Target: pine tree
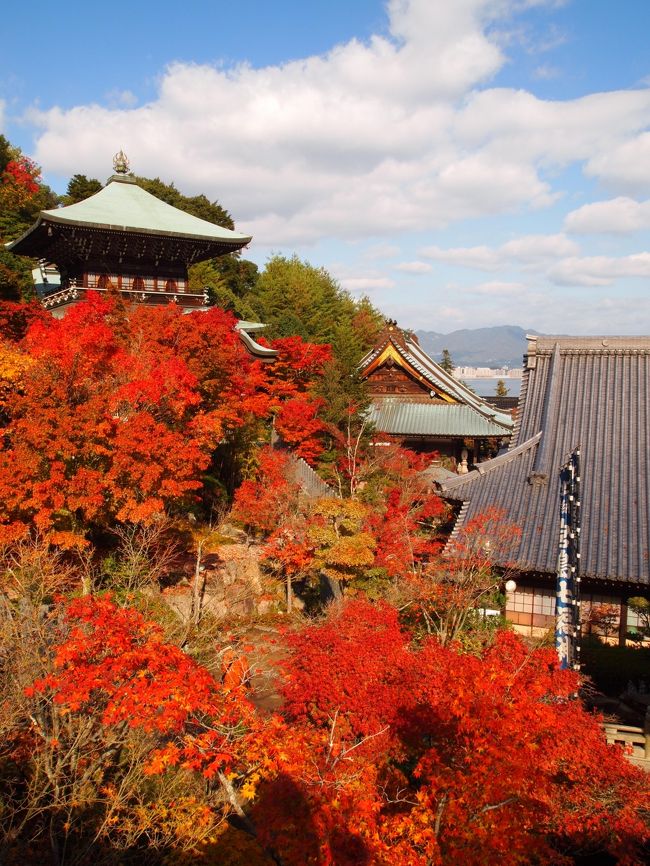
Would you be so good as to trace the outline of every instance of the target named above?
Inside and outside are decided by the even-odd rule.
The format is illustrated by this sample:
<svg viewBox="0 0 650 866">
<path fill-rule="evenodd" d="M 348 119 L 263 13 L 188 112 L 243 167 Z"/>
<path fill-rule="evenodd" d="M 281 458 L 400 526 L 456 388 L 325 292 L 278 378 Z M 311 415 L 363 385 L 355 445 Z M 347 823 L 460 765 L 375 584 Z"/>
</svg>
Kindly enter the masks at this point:
<svg viewBox="0 0 650 866">
<path fill-rule="evenodd" d="M 443 348 L 442 353 L 440 364 L 443 370 L 444 370 L 451 375 L 453 374 L 455 367 L 450 353 L 447 348 Z"/>
</svg>

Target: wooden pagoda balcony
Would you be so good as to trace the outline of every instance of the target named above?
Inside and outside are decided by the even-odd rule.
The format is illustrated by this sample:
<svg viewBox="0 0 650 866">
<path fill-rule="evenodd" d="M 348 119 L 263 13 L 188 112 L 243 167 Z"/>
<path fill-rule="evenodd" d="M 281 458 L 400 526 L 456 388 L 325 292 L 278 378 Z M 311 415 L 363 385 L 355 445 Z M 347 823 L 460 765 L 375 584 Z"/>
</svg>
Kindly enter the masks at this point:
<svg viewBox="0 0 650 866">
<path fill-rule="evenodd" d="M 164 305 L 170 303 L 176 303 L 185 309 L 195 309 L 205 307 L 208 300 L 206 292 L 194 293 L 186 291 L 184 287 L 177 286 L 176 290 L 164 288 L 124 288 L 110 283 L 106 285 L 98 285 L 95 280 L 90 279 L 85 275 L 83 280 L 74 281 L 68 286 L 45 295 L 40 300 L 45 309 L 54 310 L 77 302 L 83 299 L 89 291 L 104 293 L 118 291 L 125 301 L 136 304 L 153 305 Z"/>
</svg>

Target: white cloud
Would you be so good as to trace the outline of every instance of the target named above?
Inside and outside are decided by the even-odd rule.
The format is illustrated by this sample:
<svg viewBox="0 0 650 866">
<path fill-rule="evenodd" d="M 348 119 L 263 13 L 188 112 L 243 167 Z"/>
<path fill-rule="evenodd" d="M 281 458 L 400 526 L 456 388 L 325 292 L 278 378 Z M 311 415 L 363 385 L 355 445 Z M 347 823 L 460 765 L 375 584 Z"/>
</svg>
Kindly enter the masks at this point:
<svg viewBox="0 0 650 866">
<path fill-rule="evenodd" d="M 468 288 L 467 291 L 472 294 L 483 295 L 491 297 L 511 297 L 515 296 L 520 297 L 525 288 L 525 284 L 518 282 L 492 281 L 488 281 Z"/>
<path fill-rule="evenodd" d="M 629 140 L 623 140 L 605 151 L 598 152 L 591 157 L 586 168 L 587 174 L 598 177 L 607 184 L 615 189 L 631 193 L 646 192 L 650 191 L 650 132 L 644 132 Z"/>
<path fill-rule="evenodd" d="M 527 235 L 514 239 L 494 248 L 483 246 L 443 249 L 433 245 L 420 250 L 420 255 L 450 264 L 481 270 L 491 271 L 513 265 L 538 267 L 562 257 L 573 255 L 579 252 L 579 246 L 562 233 L 550 235 Z"/>
<path fill-rule="evenodd" d="M 134 108 L 137 104 L 138 100 L 134 93 L 129 90 L 125 90 L 113 89 L 106 94 L 106 99 L 110 107 L 119 108 Z"/>
<path fill-rule="evenodd" d="M 395 287 L 395 282 L 391 279 L 387 277 L 344 277 L 340 279 L 341 286 L 350 293 L 355 294 L 381 289 L 389 289 Z"/>
<path fill-rule="evenodd" d="M 646 279 L 650 277 L 650 252 L 643 252 L 621 257 L 594 256 L 590 257 L 574 257 L 565 259 L 549 269 L 548 274 L 552 281 L 559 285 L 574 286 L 604 286 L 611 285 L 615 280 L 623 278 L 642 278 Z"/>
<path fill-rule="evenodd" d="M 449 264 L 481 270 L 496 270 L 501 263 L 495 250 L 484 245 L 472 247 L 443 249 L 437 246 L 429 246 L 420 250 L 420 255 Z"/>
<path fill-rule="evenodd" d="M 565 219 L 565 227 L 566 231 L 577 234 L 598 234 L 605 233 L 618 234 L 629 233 L 650 228 L 650 199 L 640 202 L 630 198 L 621 196 L 614 199 L 587 204 L 569 213 Z"/>
<path fill-rule="evenodd" d="M 650 91 L 640 90 L 592 95 L 565 102 L 541 100 L 527 92 L 486 86 L 506 60 L 494 26 L 532 3 L 522 0 L 388 0 L 388 35 L 372 37 L 366 44 L 353 39 L 321 55 L 263 68 L 212 66 L 175 62 L 162 73 L 156 98 L 148 104 L 130 108 L 128 94 L 118 106 L 85 105 L 69 109 L 32 110 L 28 118 L 42 128 L 35 155 L 46 171 L 65 176 L 79 171 L 102 178 L 109 174 L 113 152 L 124 146 L 135 172 L 174 181 L 185 193 L 204 192 L 229 207 L 241 229 L 254 233 L 256 245 L 275 247 L 309 243 L 326 236 L 349 240 L 436 229 L 458 220 L 548 207 L 562 192 L 552 186 L 548 169 L 586 161 L 591 172 L 615 183 L 619 151 L 641 147 L 650 109 Z"/>
<path fill-rule="evenodd" d="M 538 80 L 549 81 L 558 78 L 561 73 L 560 69 L 551 65 L 543 64 L 537 67 L 536 67 L 533 73 L 533 77 Z"/>
<path fill-rule="evenodd" d="M 431 272 L 432 268 L 432 265 L 421 261 L 412 261 L 410 262 L 402 262 L 394 266 L 395 269 L 406 273 L 417 274 L 425 274 Z"/>
</svg>

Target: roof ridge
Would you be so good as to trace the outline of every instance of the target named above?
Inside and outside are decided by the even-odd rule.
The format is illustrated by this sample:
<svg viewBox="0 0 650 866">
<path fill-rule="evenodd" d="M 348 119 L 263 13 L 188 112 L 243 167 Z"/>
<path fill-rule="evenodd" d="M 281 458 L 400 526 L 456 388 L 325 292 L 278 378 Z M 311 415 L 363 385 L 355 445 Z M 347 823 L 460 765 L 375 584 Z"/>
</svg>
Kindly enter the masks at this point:
<svg viewBox="0 0 650 866">
<path fill-rule="evenodd" d="M 425 352 L 420 345 L 407 338 L 405 351 L 400 347 L 396 347 L 402 354 L 406 352 L 422 365 L 422 361 L 418 361 L 418 355 L 422 356 L 424 360 L 428 361 L 433 365 L 434 369 L 428 371 L 429 375 L 434 372 L 442 381 L 442 387 L 453 397 L 463 399 L 466 405 L 484 417 L 503 427 L 508 431 L 512 429 L 512 419 L 507 417 L 494 406 L 487 403 L 478 395 L 450 374 Z"/>
<path fill-rule="evenodd" d="M 520 455 L 526 452 L 539 443 L 542 437 L 542 431 L 540 431 L 521 444 L 512 449 L 501 454 L 484 463 L 477 465 L 475 469 L 466 474 L 439 484 L 440 490 L 443 494 L 450 490 L 453 490 L 467 483 L 471 483 L 481 477 L 511 462 Z"/>
</svg>

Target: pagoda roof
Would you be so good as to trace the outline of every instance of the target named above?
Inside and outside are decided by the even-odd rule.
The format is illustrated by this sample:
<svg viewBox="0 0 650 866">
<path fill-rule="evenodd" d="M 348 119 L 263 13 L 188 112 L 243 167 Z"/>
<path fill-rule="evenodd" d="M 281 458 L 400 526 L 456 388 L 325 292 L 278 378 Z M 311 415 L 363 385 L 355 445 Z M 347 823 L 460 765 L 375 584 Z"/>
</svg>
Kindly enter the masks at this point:
<svg viewBox="0 0 650 866">
<path fill-rule="evenodd" d="M 204 220 L 183 211 L 159 199 L 140 187 L 132 176 L 125 175 L 113 175 L 103 189 L 83 201 L 64 207 L 41 211 L 35 224 L 18 239 L 6 245 L 10 251 L 23 255 L 40 256 L 47 246 L 46 227 L 52 224 L 78 229 L 99 230 L 139 235 L 150 235 L 162 238 L 175 238 L 199 242 L 208 246 L 216 245 L 223 251 L 240 249 L 251 241 L 251 237 Z"/>
<path fill-rule="evenodd" d="M 373 421 L 379 430 L 397 435 L 489 437 L 511 435 L 513 422 L 510 415 L 500 411 L 449 374 L 422 349 L 415 337 L 390 323 L 382 334 L 377 344 L 360 362 L 360 375 L 365 379 L 386 362 L 398 365 L 422 386 L 423 392 L 430 390 L 432 397 L 414 396 L 373 396 L 372 403 Z M 442 403 L 434 404 L 433 396 Z"/>
<path fill-rule="evenodd" d="M 573 450 L 580 448 L 581 504 L 581 575 L 594 580 L 650 585 L 650 478 L 647 443 L 650 432 L 650 337 L 600 337 L 530 336 L 515 432 L 507 451 L 465 475 L 443 481 L 439 486 L 443 497 L 463 503 L 453 537 L 474 518 L 494 507 L 503 512 L 503 520 L 519 527 L 522 533 L 511 550 L 495 552 L 497 564 L 536 574 L 556 574 L 559 536 L 559 472 Z"/>
</svg>

